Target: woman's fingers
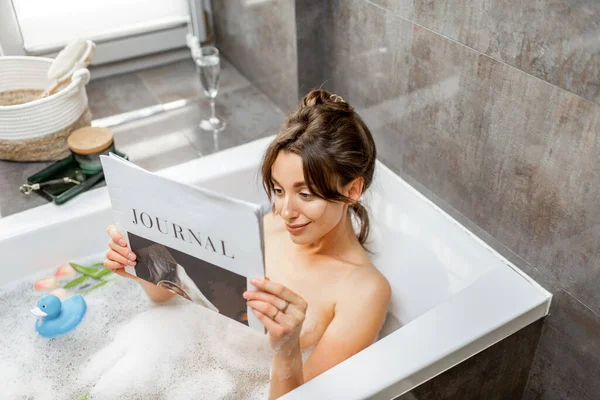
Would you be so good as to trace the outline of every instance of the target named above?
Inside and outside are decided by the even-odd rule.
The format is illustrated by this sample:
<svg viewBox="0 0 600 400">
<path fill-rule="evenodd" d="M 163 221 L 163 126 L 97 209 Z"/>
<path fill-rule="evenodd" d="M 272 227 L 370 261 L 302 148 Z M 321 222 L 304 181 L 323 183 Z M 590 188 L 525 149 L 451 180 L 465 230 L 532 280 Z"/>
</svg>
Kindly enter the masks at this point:
<svg viewBox="0 0 600 400">
<path fill-rule="evenodd" d="M 110 260 L 107 258 L 103 263 L 105 267 L 113 271 L 114 272 L 118 269 L 122 269 L 124 266 L 121 264 L 115 261 Z"/>
<path fill-rule="evenodd" d="M 120 254 L 122 256 L 126 258 L 130 261 L 134 261 L 136 260 L 136 256 L 128 247 L 124 247 L 120 246 L 114 242 L 114 240 L 110 239 L 108 245 L 109 243 L 109 248 Z M 134 264 L 128 264 L 131 265 L 136 265 Z"/>
<path fill-rule="evenodd" d="M 307 308 L 307 304 L 305 300 L 300 296 L 294 292 L 282 285 L 272 281 L 255 278 L 251 279 L 251 283 L 260 289 L 264 291 L 272 294 L 279 298 L 297 306 L 303 312 L 305 312 Z"/>
<path fill-rule="evenodd" d="M 253 313 L 263 324 L 269 333 L 276 336 L 280 336 L 283 335 L 283 328 L 269 317 L 263 313 L 253 308 L 252 309 Z"/>
<path fill-rule="evenodd" d="M 107 229 L 107 231 L 112 240 L 117 244 L 124 247 L 128 245 L 127 244 L 125 240 L 121 234 L 119 233 L 114 225 L 109 225 Z"/>
<path fill-rule="evenodd" d="M 266 292 L 260 291 L 248 291 L 243 294 L 243 297 L 247 300 L 258 300 L 272 304 L 275 307 L 280 310 L 284 310 L 288 306 L 288 302 L 272 294 Z"/>
<path fill-rule="evenodd" d="M 282 314 L 280 310 L 272 304 L 267 302 L 255 300 L 251 300 L 247 302 L 248 306 L 266 315 L 272 319 L 275 316 L 279 317 Z"/>
<path fill-rule="evenodd" d="M 109 269 L 114 273 L 123 277 L 137 279 L 137 277 L 136 276 L 129 273 L 124 270 L 125 265 L 118 263 L 120 262 L 113 261 L 107 258 L 104 262 L 104 266 Z"/>
<path fill-rule="evenodd" d="M 106 258 L 111 261 L 121 264 L 121 268 L 127 265 L 134 266 L 136 262 L 127 259 L 115 251 L 111 249 L 108 249 L 106 253 Z"/>
<path fill-rule="evenodd" d="M 131 266 L 136 266 L 136 257 L 134 253 L 130 251 L 125 240 L 118 232 L 114 225 L 109 225 L 107 231 L 111 239 L 109 241 L 109 248 L 106 253 L 106 258 L 104 262 L 104 266 L 116 274 L 128 278 L 132 278 L 136 279 L 137 277 L 125 271 L 124 267 L 128 265 Z"/>
</svg>

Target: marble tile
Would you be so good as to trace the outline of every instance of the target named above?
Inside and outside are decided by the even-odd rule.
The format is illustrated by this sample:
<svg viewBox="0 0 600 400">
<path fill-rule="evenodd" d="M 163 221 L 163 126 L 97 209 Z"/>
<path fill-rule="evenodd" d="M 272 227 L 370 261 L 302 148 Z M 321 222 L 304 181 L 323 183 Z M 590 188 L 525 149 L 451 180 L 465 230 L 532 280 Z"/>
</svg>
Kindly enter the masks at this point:
<svg viewBox="0 0 600 400">
<path fill-rule="evenodd" d="M 91 111 L 93 119 L 96 119 L 131 111 L 150 106 L 158 103 L 156 99 L 143 83 L 139 77 L 134 74 L 129 73 L 101 79 L 95 80 L 89 83 L 86 89 L 88 97 L 89 107 Z"/>
<path fill-rule="evenodd" d="M 213 3 L 214 26 L 217 46 L 227 59 L 247 78 L 267 95 L 272 101 L 283 109 L 292 109 L 298 100 L 297 76 L 296 37 L 294 0 L 264 1 L 225 0 Z M 287 78 L 274 81 L 273 77 L 280 77 L 287 74 Z"/>
<path fill-rule="evenodd" d="M 387 10 L 395 13 L 405 18 L 409 19 L 413 19 L 414 0 L 368 0 L 371 2 Z"/>
<path fill-rule="evenodd" d="M 569 0 L 521 2 L 502 0 L 415 0 L 414 20 L 420 24 L 533 75 L 594 102 L 600 105 L 600 3 L 596 0 Z"/>
<path fill-rule="evenodd" d="M 412 23 L 363 0 L 350 0 L 332 2 L 330 19 L 334 22 L 330 38 L 329 61 L 331 84 L 337 93 L 354 106 L 362 108 L 375 106 L 384 103 L 388 105 L 400 100 L 407 93 L 410 64 L 410 51 L 412 39 Z"/>
<path fill-rule="evenodd" d="M 182 99 L 200 97 L 204 96 L 203 89 L 198 76 L 193 60 L 189 59 L 146 70 L 141 71 L 137 73 L 145 85 L 158 101 L 164 103 Z M 237 71 L 225 58 L 221 57 L 221 67 L 219 95 L 250 85 L 250 82 Z"/>
<path fill-rule="evenodd" d="M 27 195 L 22 194 L 19 190 L 19 187 L 26 182 L 28 177 L 38 172 L 52 163 L 50 162 L 34 162 L 28 163 L 5 161 L 0 161 L 0 217 L 4 217 L 34 207 L 48 203 L 48 201 L 40 196 L 34 193 Z"/>
<path fill-rule="evenodd" d="M 544 321 L 539 320 L 474 356 L 401 396 L 396 400 L 476 400 L 480 399 L 491 400 L 520 399 L 526 386 L 531 365 L 538 344 Z"/>
<path fill-rule="evenodd" d="M 600 164 L 596 161 L 600 148 L 600 107 L 515 69 L 417 26 L 414 30 L 408 111 L 395 125 L 395 130 L 405 136 L 401 169 L 404 174 L 410 175 L 507 246 L 529 263 L 555 279 L 571 294 L 597 312 L 600 307 L 600 210 L 597 206 L 600 186 Z"/>
</svg>

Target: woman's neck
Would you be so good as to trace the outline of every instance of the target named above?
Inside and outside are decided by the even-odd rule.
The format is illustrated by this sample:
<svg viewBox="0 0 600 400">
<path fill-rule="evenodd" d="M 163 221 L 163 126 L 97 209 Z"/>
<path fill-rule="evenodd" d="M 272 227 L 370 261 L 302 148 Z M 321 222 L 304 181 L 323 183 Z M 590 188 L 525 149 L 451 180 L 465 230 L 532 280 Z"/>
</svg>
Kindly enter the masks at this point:
<svg viewBox="0 0 600 400">
<path fill-rule="evenodd" d="M 348 209 L 346 209 L 345 215 L 335 227 L 320 239 L 316 242 L 304 246 L 310 253 L 343 258 L 343 255 L 347 254 L 348 249 L 352 248 L 358 243 L 358 239 L 354 230 Z"/>
</svg>

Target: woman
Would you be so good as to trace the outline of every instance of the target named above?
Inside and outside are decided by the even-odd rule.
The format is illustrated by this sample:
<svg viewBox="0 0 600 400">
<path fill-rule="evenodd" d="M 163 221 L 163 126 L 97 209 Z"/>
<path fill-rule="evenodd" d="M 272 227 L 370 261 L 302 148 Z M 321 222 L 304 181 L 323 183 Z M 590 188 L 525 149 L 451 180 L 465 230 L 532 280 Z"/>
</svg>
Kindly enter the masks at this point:
<svg viewBox="0 0 600 400">
<path fill-rule="evenodd" d="M 289 115 L 282 129 L 267 149 L 262 166 L 263 185 L 273 203 L 273 212 L 264 217 L 266 279 L 252 279 L 251 283 L 259 289 L 243 293 L 248 305 L 267 330 L 271 346 L 274 350 L 270 387 L 270 398 L 278 398 L 369 346 L 375 340 L 384 321 L 391 294 L 389 283 L 372 264 L 364 247 L 369 231 L 368 213 L 359 200 L 372 181 L 376 156 L 375 144 L 370 132 L 362 120 L 342 98 L 322 90 L 313 90 L 303 98 L 297 110 Z M 111 225 L 108 230 L 111 237 L 104 265 L 122 275 L 125 264 L 134 266 L 136 257 L 126 246 L 126 242 Z M 173 294 L 140 279 L 140 284 L 154 301 L 166 301 Z M 351 220 L 353 213 L 359 226 L 358 236 Z"/>
</svg>

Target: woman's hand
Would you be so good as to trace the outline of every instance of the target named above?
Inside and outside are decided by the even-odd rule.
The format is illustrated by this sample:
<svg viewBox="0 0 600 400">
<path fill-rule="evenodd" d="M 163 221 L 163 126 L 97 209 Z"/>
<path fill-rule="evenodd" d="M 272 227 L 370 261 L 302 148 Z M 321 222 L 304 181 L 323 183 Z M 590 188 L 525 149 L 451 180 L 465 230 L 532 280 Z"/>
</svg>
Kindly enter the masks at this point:
<svg viewBox="0 0 600 400">
<path fill-rule="evenodd" d="M 136 278 L 135 276 L 129 273 L 124 270 L 125 266 L 136 266 L 136 255 L 130 251 L 124 238 L 119 233 L 114 225 L 109 225 L 107 229 L 110 239 L 108 243 L 109 247 L 106 253 L 106 258 L 104 262 L 104 266 L 120 276 L 131 278 Z"/>
<path fill-rule="evenodd" d="M 290 352 L 299 346 L 299 339 L 307 308 L 307 303 L 303 298 L 294 292 L 280 284 L 267 280 L 259 279 L 251 279 L 251 283 L 259 289 L 252 291 L 246 291 L 243 296 L 254 314 L 263 324 L 268 331 L 271 348 L 277 352 L 284 350 Z"/>
</svg>

